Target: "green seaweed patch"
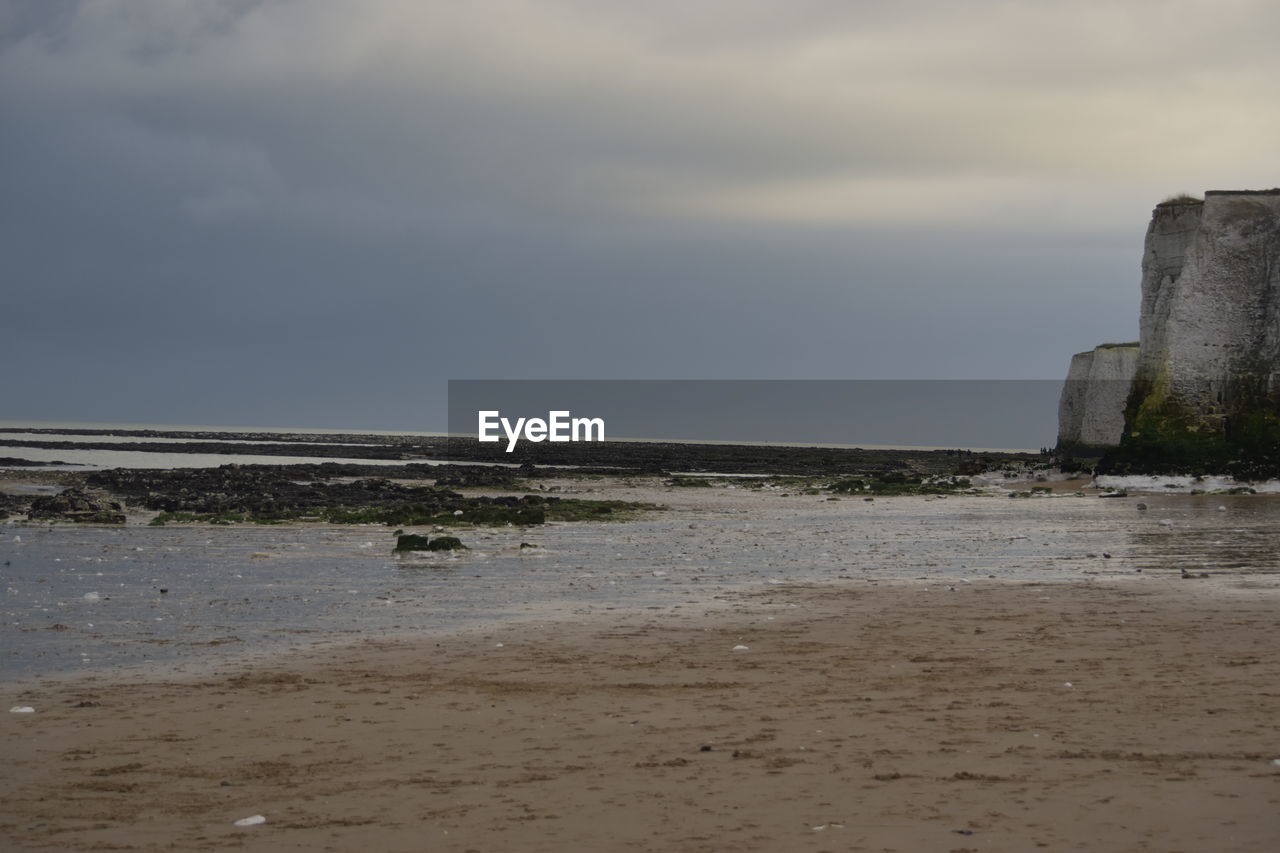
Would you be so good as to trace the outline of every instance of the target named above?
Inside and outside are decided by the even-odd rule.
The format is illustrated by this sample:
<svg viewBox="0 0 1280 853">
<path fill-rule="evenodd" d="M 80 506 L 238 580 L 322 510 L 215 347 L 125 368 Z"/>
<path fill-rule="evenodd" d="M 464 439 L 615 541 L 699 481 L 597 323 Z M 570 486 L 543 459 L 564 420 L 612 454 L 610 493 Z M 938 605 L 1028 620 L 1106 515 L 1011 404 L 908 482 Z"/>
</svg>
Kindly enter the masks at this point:
<svg viewBox="0 0 1280 853">
<path fill-rule="evenodd" d="M 708 488 L 712 485 L 710 481 L 704 478 L 692 477 L 675 476 L 667 481 L 666 485 L 674 487 L 687 487 Z"/>
<path fill-rule="evenodd" d="M 630 520 L 649 512 L 667 510 L 665 506 L 651 503 L 614 500 L 592 500 L 568 498 L 562 498 L 558 500 L 549 501 L 546 508 L 547 521 L 617 521 Z"/>
<path fill-rule="evenodd" d="M 1230 418 L 1218 429 L 1167 401 L 1159 405 L 1148 400 L 1138 407 L 1129 430 L 1122 438 L 1120 446 L 1103 457 L 1096 471 L 1103 474 L 1179 474 L 1197 476 L 1227 474 L 1238 480 L 1253 481 L 1280 477 L 1280 415 L 1264 408 Z"/>
<path fill-rule="evenodd" d="M 169 523 L 192 523 L 226 525 L 259 521 L 266 521 L 253 518 L 244 512 L 231 512 L 209 513 L 176 511 L 172 512 L 162 511 L 149 522 L 149 526 L 163 526 Z"/>
<path fill-rule="evenodd" d="M 963 477 L 947 477 L 927 479 L 905 474 L 890 473 L 877 478 L 847 478 L 830 483 L 826 489 L 835 494 L 859 494 L 879 496 L 952 494 L 973 488 L 971 480 Z"/>
<path fill-rule="evenodd" d="M 224 525 L 237 524 L 327 523 L 348 525 L 375 524 L 401 528 L 420 526 L 532 526 L 551 521 L 629 520 L 645 512 L 666 509 L 658 505 L 636 502 L 561 498 L 527 495 L 517 500 L 505 499 L 501 502 L 470 501 L 442 506 L 413 503 L 384 506 L 341 506 L 272 510 L 253 513 L 241 512 L 204 513 L 198 512 L 161 512 L 149 523 L 153 526 L 163 526 L 168 523 L 184 523 Z"/>
</svg>

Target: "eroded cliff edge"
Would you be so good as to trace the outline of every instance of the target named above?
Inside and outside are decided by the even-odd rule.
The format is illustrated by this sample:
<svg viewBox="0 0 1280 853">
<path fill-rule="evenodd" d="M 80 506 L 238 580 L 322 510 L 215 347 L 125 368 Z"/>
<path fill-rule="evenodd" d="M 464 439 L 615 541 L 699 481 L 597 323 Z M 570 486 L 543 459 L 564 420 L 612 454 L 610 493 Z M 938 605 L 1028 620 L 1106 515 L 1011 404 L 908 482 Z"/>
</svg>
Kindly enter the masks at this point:
<svg viewBox="0 0 1280 853">
<path fill-rule="evenodd" d="M 1244 479 L 1280 476 L 1280 189 L 1257 191 L 1210 191 L 1202 201 L 1183 197 L 1156 206 L 1146 233 L 1142 266 L 1142 300 L 1139 343 L 1131 388 L 1127 396 L 1119 445 L 1105 455 L 1098 470 L 1103 473 L 1226 473 Z M 1101 400 L 1101 391 L 1085 393 Z"/>
</svg>

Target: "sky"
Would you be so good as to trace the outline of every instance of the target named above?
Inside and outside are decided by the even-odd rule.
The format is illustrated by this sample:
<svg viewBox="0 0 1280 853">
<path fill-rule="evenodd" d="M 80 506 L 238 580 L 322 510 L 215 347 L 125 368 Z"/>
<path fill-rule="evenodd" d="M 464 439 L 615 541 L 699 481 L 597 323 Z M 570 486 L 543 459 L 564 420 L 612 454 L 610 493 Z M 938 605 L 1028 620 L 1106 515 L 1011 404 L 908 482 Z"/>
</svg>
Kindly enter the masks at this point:
<svg viewBox="0 0 1280 853">
<path fill-rule="evenodd" d="M 1153 205 L 1176 193 L 1276 186 L 1280 5 L 1270 1 L 1072 2 L 777 0 L 0 0 L 0 400 L 3 419 L 427 430 L 443 428 L 447 379 L 1047 379 L 1064 377 L 1072 352 L 1137 337 L 1142 238 Z"/>
</svg>

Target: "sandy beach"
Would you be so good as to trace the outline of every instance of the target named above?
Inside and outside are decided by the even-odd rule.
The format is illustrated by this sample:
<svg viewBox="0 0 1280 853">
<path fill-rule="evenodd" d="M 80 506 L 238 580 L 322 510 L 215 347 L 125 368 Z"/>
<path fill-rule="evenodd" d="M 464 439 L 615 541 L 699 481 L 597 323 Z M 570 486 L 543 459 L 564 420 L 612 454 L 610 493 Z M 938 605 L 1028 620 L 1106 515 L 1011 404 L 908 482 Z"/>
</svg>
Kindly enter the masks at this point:
<svg viewBox="0 0 1280 853">
<path fill-rule="evenodd" d="M 30 686 L 11 700 L 36 712 L 5 715 L 1 829 L 6 849 L 494 850 L 1079 850 L 1248 851 L 1271 849 L 1280 837 L 1280 586 L 1272 576 L 1108 580 L 1050 584 L 1004 582 L 793 585 L 731 596 L 697 612 L 627 613 L 422 640 L 376 641 L 198 678 L 121 683 L 107 679 Z M 232 822 L 255 814 L 267 822 L 241 829 Z"/>
</svg>

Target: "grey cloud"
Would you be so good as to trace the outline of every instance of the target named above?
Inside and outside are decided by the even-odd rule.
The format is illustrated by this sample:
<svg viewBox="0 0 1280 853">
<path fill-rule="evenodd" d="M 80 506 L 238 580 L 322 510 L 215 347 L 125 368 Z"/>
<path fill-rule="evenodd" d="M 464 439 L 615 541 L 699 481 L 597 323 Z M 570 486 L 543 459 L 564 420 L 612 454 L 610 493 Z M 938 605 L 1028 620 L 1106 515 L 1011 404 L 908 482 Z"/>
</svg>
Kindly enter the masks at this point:
<svg viewBox="0 0 1280 853">
<path fill-rule="evenodd" d="M 1254 87 L 1277 61 L 1257 46 L 1273 13 L 1261 6 L 1203 24 L 1214 35 L 1191 56 L 1183 48 L 1202 24 L 1159 22 L 1157 34 L 1180 54 L 1176 80 L 1236 80 L 1234 91 L 1172 90 L 1167 63 L 1147 74 L 1163 47 L 1141 37 L 1153 25 L 1130 4 L 1089 30 L 1058 7 L 1020 18 L 969 4 L 963 20 L 952 4 L 807 2 L 349 2 L 333 0 L 205 3 L 12 3 L 0 20 L 1 218 L 15 279 L 0 329 L 25 369 L 3 379 L 28 416 L 174 420 L 219 417 L 364 426 L 420 427 L 446 377 L 1047 377 L 1061 373 L 1071 352 L 1134 333 L 1140 236 L 1149 207 L 1166 193 L 1264 181 L 1254 140 L 1275 138 L 1275 117 Z M 1082 55 L 1044 53 L 1054 34 L 1024 30 L 1053 21 L 1055 8 L 1065 30 L 1057 44 L 1089 49 Z M 1147 143 L 1172 122 L 1192 128 L 1157 150 Z M 1231 127 L 1227 135 L 1195 124 L 1197 109 Z M 407 405 L 405 389 L 420 387 L 422 403 Z"/>
</svg>

